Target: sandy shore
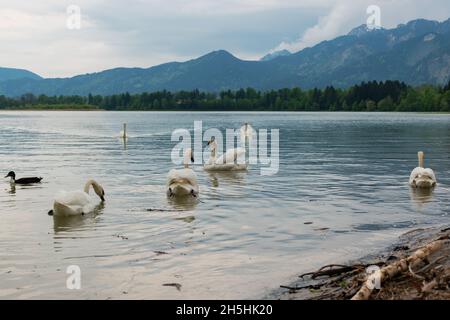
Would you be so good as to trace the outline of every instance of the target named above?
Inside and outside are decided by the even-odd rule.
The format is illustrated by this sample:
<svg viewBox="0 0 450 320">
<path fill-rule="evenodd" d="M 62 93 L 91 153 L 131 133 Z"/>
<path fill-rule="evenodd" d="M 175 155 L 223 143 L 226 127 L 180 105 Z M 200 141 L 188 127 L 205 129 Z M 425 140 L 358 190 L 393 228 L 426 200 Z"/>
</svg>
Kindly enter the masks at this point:
<svg viewBox="0 0 450 320">
<path fill-rule="evenodd" d="M 364 257 L 358 260 L 346 263 L 327 266 L 303 275 L 299 275 L 299 280 L 292 284 L 280 286 L 280 290 L 275 293 L 275 298 L 284 299 L 331 300 L 351 299 L 358 291 L 367 279 L 367 268 L 391 266 L 415 254 L 418 250 L 435 241 L 439 241 L 444 244 L 437 250 L 415 265 L 411 265 L 394 277 L 382 282 L 379 289 L 375 289 L 371 294 L 369 300 L 409 300 L 413 299 L 428 300 L 450 300 L 450 230 L 449 226 L 422 229 L 417 229 L 403 234 L 395 244 L 378 253 Z"/>
</svg>

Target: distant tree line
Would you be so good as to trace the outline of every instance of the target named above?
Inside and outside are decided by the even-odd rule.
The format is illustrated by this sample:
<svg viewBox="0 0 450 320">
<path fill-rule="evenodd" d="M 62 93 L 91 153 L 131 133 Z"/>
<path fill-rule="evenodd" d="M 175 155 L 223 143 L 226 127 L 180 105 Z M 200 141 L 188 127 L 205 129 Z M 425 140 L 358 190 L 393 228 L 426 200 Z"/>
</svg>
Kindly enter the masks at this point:
<svg viewBox="0 0 450 320">
<path fill-rule="evenodd" d="M 450 112 L 450 82 L 445 86 L 434 86 L 426 85 L 418 87 L 412 87 L 398 81 L 370 81 L 344 89 L 335 88 L 331 86 L 321 89 L 302 90 L 301 88 L 290 88 L 266 91 L 260 91 L 250 88 L 233 91 L 229 90 L 216 93 L 200 92 L 200 90 L 171 92 L 165 90 L 156 92 L 136 94 L 125 93 L 106 96 L 97 95 L 79 96 L 53 96 L 25 94 L 17 98 L 10 98 L 0 95 L 0 109 L 93 109 L 116 110 L 178 110 L 201 111 L 343 111 L 401 111 L 424 112 Z"/>
</svg>

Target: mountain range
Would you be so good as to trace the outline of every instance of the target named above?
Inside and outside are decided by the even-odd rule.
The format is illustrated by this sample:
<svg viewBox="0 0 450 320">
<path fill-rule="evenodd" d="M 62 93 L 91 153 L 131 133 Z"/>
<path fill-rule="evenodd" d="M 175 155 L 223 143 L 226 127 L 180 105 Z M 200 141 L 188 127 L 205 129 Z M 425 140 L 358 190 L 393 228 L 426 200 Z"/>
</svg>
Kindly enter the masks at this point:
<svg viewBox="0 0 450 320">
<path fill-rule="evenodd" d="M 202 91 L 216 92 L 229 89 L 233 90 L 249 87 L 262 90 L 297 87 L 308 88 L 332 86 L 343 88 L 365 81 L 376 80 L 399 80 L 411 85 L 432 84 L 446 84 L 450 78 L 450 19 L 443 22 L 418 19 L 391 29 L 371 29 L 364 25 L 357 27 L 347 34 L 294 53 L 288 51 L 274 52 L 257 61 L 242 60 L 223 50 L 214 51 L 198 58 L 184 62 L 171 62 L 148 68 L 117 68 L 95 73 L 80 75 L 69 78 L 43 78 L 29 71 L 17 69 L 0 68 L 0 95 L 19 96 L 25 93 L 56 95 L 88 95 L 89 93 L 107 95 L 126 92 L 135 93 L 163 90 L 177 91 L 198 89 Z"/>
<path fill-rule="evenodd" d="M 38 80 L 42 79 L 40 76 L 32 72 L 25 70 L 21 69 L 7 68 L 1 68 L 0 66 L 0 81 L 6 81 L 10 80 L 23 79 L 23 78 L 28 79 L 33 79 Z"/>
</svg>

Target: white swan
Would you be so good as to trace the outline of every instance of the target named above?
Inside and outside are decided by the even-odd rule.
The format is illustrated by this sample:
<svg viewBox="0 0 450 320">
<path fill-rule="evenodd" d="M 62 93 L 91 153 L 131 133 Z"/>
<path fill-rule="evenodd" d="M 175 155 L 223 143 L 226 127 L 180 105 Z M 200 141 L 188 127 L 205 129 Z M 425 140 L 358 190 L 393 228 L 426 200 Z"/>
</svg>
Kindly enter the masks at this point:
<svg viewBox="0 0 450 320">
<path fill-rule="evenodd" d="M 437 182 L 435 175 L 433 170 L 429 168 L 424 168 L 424 155 L 423 151 L 418 153 L 419 166 L 415 168 L 412 172 L 410 176 L 409 183 L 411 187 L 418 188 L 431 188 L 435 186 Z"/>
<path fill-rule="evenodd" d="M 125 122 L 123 125 L 123 129 L 124 130 L 120 131 L 119 137 L 125 140 L 128 139 L 127 132 L 127 125 Z"/>
<path fill-rule="evenodd" d="M 96 204 L 93 198 L 89 194 L 90 187 L 92 186 L 95 192 L 100 198 L 103 203 L 105 200 L 105 193 L 103 188 L 94 180 L 90 180 L 85 184 L 84 191 L 60 192 L 55 199 L 53 206 L 53 210 L 49 212 L 50 215 L 59 216 L 70 216 L 83 215 L 92 212 L 95 208 Z"/>
<path fill-rule="evenodd" d="M 167 180 L 167 194 L 169 197 L 178 196 L 189 196 L 197 197 L 199 193 L 199 188 L 196 173 L 189 167 L 189 163 L 194 161 L 192 151 L 189 147 L 184 154 L 184 169 L 173 169 L 168 173 Z"/>
<path fill-rule="evenodd" d="M 241 140 L 244 141 L 245 141 L 246 138 L 251 139 L 253 135 L 253 132 L 254 130 L 250 124 L 246 122 L 240 129 Z"/>
<path fill-rule="evenodd" d="M 216 160 L 216 154 L 217 144 L 214 137 L 208 142 L 211 151 L 211 155 L 209 161 L 204 166 L 205 171 L 230 171 L 247 170 L 247 163 L 238 163 L 240 158 L 245 155 L 246 152 L 244 148 L 237 148 L 228 150 L 218 158 Z"/>
</svg>

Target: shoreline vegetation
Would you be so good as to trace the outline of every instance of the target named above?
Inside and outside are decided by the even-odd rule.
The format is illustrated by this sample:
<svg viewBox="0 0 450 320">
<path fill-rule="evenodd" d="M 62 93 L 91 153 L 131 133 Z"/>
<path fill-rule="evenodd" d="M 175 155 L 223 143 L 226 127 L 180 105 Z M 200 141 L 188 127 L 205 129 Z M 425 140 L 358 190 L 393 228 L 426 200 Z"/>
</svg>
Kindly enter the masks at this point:
<svg viewBox="0 0 450 320">
<path fill-rule="evenodd" d="M 418 87 L 412 87 L 398 81 L 370 81 L 344 89 L 335 88 L 331 86 L 321 89 L 302 90 L 301 88 L 290 88 L 266 91 L 260 91 L 250 88 L 233 91 L 229 90 L 218 93 L 204 92 L 197 90 L 173 92 L 165 91 L 147 92 L 136 94 L 124 93 L 105 96 L 88 94 L 88 96 L 52 96 L 28 94 L 13 98 L 0 95 L 0 110 L 43 110 L 102 111 L 338 111 L 361 112 L 409 112 L 446 113 L 450 112 L 450 82 L 445 86 L 437 86 L 425 85 Z"/>
<path fill-rule="evenodd" d="M 298 280 L 289 286 L 281 285 L 279 291 L 274 295 L 279 299 L 298 300 L 346 300 L 350 299 L 357 300 L 450 300 L 450 228 L 446 226 L 429 228 L 412 230 L 400 236 L 398 242 L 379 253 L 365 257 L 347 264 L 336 264 L 324 266 L 318 270 L 300 275 Z M 380 290 L 372 287 L 377 278 L 370 278 L 367 269 L 379 267 Z"/>
<path fill-rule="evenodd" d="M 13 107 L 0 108 L 0 110 L 11 111 L 106 111 L 96 106 L 88 105 L 61 104 L 57 104 L 53 105 L 50 104 L 46 105 L 39 104 L 35 105 L 30 104 L 30 105 L 17 106 Z"/>
</svg>

